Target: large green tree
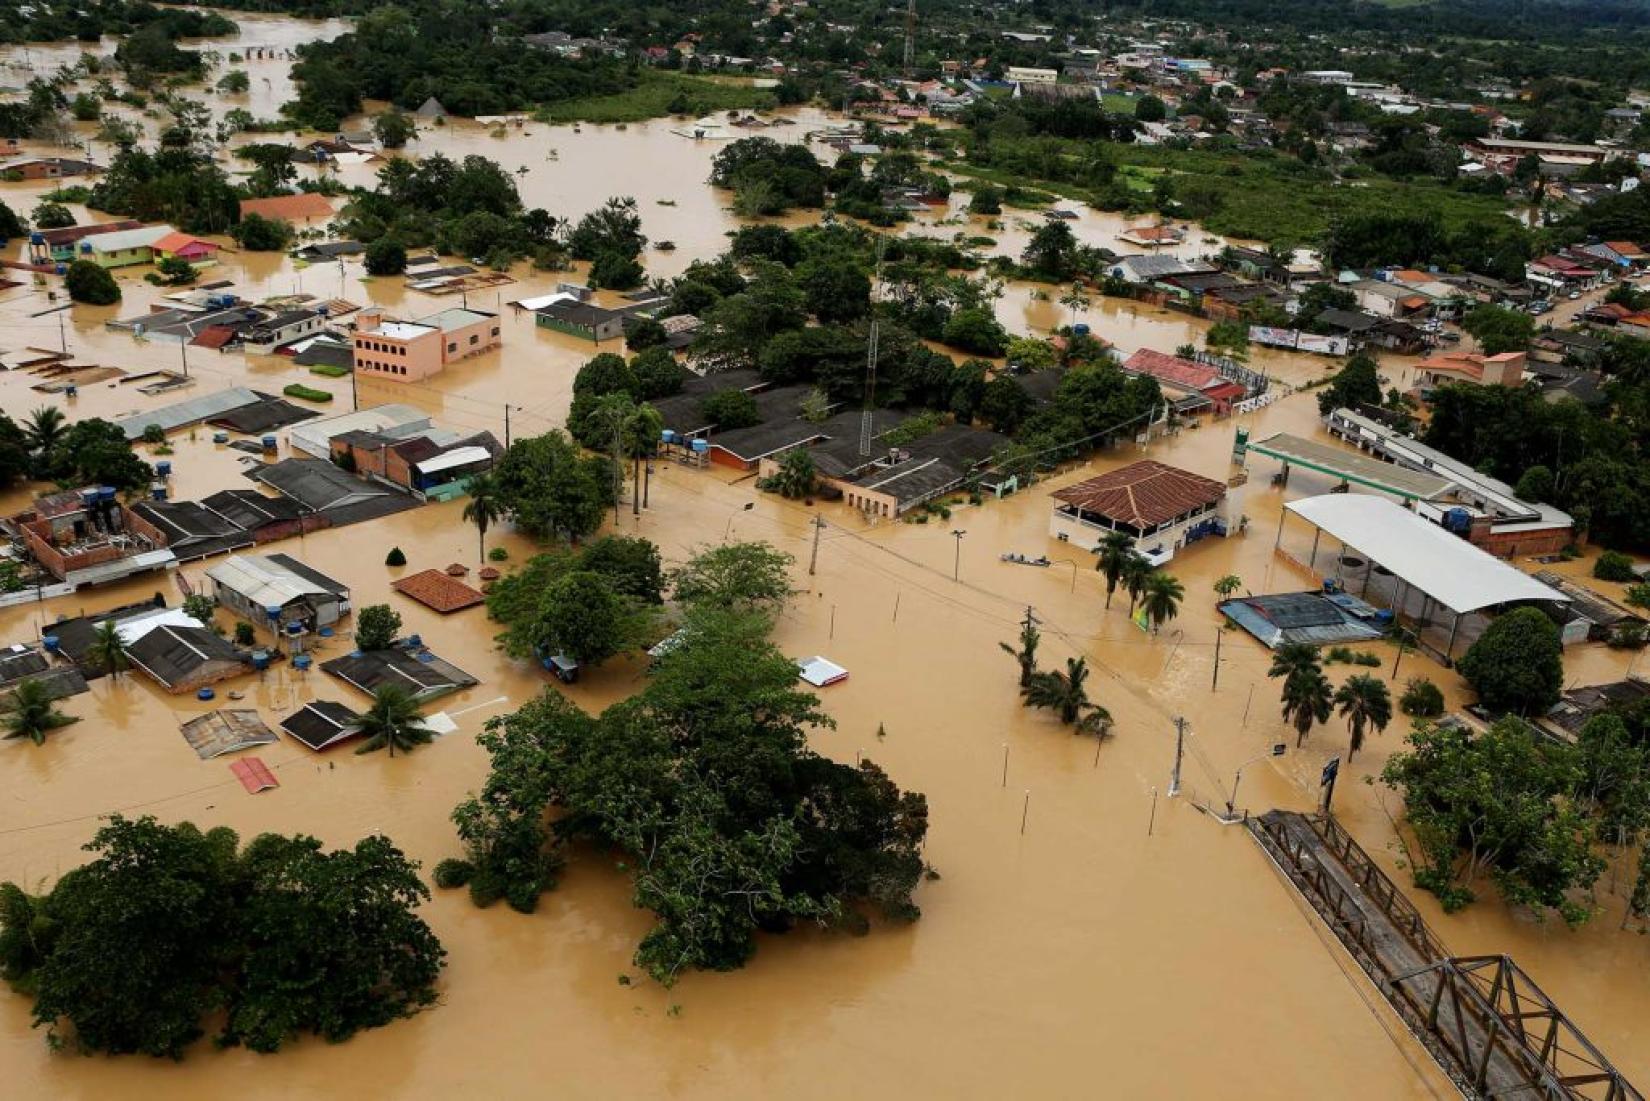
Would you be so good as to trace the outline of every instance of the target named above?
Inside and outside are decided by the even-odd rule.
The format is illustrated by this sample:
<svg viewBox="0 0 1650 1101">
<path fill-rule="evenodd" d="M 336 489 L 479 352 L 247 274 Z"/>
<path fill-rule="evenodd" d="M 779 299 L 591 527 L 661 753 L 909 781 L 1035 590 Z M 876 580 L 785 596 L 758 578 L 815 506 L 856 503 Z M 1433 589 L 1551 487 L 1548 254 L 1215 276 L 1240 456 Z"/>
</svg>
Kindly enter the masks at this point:
<svg viewBox="0 0 1650 1101">
<path fill-rule="evenodd" d="M 1498 616 L 1460 659 L 1457 668 L 1478 694 L 1482 704 L 1494 713 L 1538 714 L 1557 703 L 1563 683 L 1562 645 L 1557 627 L 1538 608 L 1524 607 Z"/>
<path fill-rule="evenodd" d="M 413 909 L 428 895 L 412 863 L 382 836 L 362 840 L 353 849 L 325 852 L 315 838 L 263 835 L 240 852 L 236 835 L 223 827 L 203 833 L 191 824 L 165 826 L 148 817 L 133 821 L 117 815 L 86 846 L 95 858 L 64 875 L 46 895 L 32 896 L 12 883 L 0 885 L 0 976 L 34 997 L 34 1023 L 48 1028 L 49 1041 L 90 1052 L 179 1057 L 210 1025 L 222 1026 L 216 1041 L 270 1052 L 303 1032 L 338 1041 L 432 1005 L 445 950 Z"/>
</svg>

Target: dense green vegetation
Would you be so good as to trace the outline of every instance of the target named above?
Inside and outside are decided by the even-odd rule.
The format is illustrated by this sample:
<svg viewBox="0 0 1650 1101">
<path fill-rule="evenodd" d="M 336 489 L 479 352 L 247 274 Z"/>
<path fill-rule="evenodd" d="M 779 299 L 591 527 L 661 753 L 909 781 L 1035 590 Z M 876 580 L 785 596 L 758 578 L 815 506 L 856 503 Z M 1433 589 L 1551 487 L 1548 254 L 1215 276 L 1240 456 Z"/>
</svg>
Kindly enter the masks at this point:
<svg viewBox="0 0 1650 1101">
<path fill-rule="evenodd" d="M 876 764 L 841 765 L 815 754 L 806 744 L 808 730 L 833 726 L 812 694 L 797 688 L 795 665 L 768 640 L 773 595 L 743 563 L 750 547 L 779 561 L 782 585 L 786 558 L 758 545 L 731 545 L 710 553 L 718 560 L 691 562 L 675 580 L 675 597 L 687 616 L 685 628 L 642 692 L 592 718 L 552 691 L 494 723 L 481 738 L 493 764 L 484 786 L 453 813 L 466 858 L 442 863 L 441 883 L 467 886 L 482 906 L 502 897 L 515 909 L 529 912 L 582 841 L 622 853 L 637 904 L 658 919 L 635 952 L 637 965 L 666 986 L 691 969 L 733 970 L 751 958 L 759 932 L 778 933 L 802 924 L 863 930 L 870 908 L 893 920 L 910 921 L 920 914 L 912 896 L 922 874 L 928 808 L 922 795 L 902 792 Z"/>
<path fill-rule="evenodd" d="M 637 72 L 634 84 L 618 92 L 596 92 L 543 104 L 534 114 L 539 120 L 552 123 L 586 122 L 604 124 L 635 122 L 671 114 L 698 117 L 722 111 L 769 108 L 776 102 L 773 92 L 742 82 L 709 79 L 666 70 L 642 69 Z"/>
<path fill-rule="evenodd" d="M 142 0 L 31 0 L 29 4 L 8 5 L 0 14 L 0 43 L 47 42 L 75 39 L 94 44 L 101 35 L 133 35 L 140 30 L 157 34 L 169 41 L 182 37 L 215 37 L 233 34 L 237 28 L 233 22 L 216 13 L 160 7 Z"/>
<path fill-rule="evenodd" d="M 317 839 L 264 834 L 242 848 L 234 832 L 220 827 L 203 833 L 190 823 L 167 827 L 148 817 L 133 821 L 115 815 L 85 848 L 96 855 L 90 862 L 63 875 L 46 894 L 32 895 L 14 883 L 0 884 L 0 977 L 34 1000 L 33 1024 L 46 1027 L 51 1044 L 85 1052 L 180 1058 L 211 1026 L 216 1044 L 271 1052 L 303 1034 L 337 1042 L 431 1006 L 445 951 L 414 909 L 429 896 L 412 863 L 386 837 L 370 837 L 350 848 L 325 852 Z"/>
<path fill-rule="evenodd" d="M 1634 550 L 1650 549 L 1650 518 L 1641 505 L 1650 491 L 1650 342 L 1619 336 L 1609 343 L 1596 362 L 1609 380 L 1606 405 L 1594 411 L 1576 402 L 1546 402 L 1534 388 L 1478 387 L 1451 384 L 1437 388 L 1432 397 L 1432 415 L 1424 437 L 1427 443 L 1493 474 L 1572 514 L 1591 539 L 1613 549 Z"/>
<path fill-rule="evenodd" d="M 1650 748 L 1615 715 L 1601 715 L 1587 722 L 1574 745 L 1546 738 L 1515 718 L 1504 719 L 1482 732 L 1463 726 L 1420 726 L 1409 739 L 1409 749 L 1393 756 L 1382 771 L 1383 782 L 1403 795 L 1406 820 L 1420 849 L 1411 858 L 1417 884 L 1436 894 L 1447 911 L 1456 911 L 1475 899 L 1475 884 L 1486 875 L 1508 903 L 1556 915 L 1572 926 L 1586 922 L 1597 909 L 1590 894 L 1610 855 L 1618 855 L 1650 826 Z"/>
</svg>

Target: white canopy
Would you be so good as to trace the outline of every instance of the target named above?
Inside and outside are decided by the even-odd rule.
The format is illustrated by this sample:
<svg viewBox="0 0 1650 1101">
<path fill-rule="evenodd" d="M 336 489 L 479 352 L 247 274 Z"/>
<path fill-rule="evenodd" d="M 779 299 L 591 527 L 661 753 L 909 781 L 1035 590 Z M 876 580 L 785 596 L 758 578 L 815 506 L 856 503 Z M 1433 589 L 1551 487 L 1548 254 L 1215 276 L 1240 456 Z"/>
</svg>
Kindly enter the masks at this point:
<svg viewBox="0 0 1650 1101">
<path fill-rule="evenodd" d="M 1287 503 L 1284 508 L 1356 550 L 1459 615 L 1511 601 L 1568 602 L 1568 597 L 1386 498 L 1348 493 L 1324 495 Z"/>
</svg>

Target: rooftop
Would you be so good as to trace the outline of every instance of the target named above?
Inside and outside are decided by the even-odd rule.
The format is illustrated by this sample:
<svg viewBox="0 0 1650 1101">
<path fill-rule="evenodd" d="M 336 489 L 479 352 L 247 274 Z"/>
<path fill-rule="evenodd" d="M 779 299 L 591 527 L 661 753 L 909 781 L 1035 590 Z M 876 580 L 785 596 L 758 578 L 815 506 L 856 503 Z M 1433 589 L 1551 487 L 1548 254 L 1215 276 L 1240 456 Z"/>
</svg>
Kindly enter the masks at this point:
<svg viewBox="0 0 1650 1101">
<path fill-rule="evenodd" d="M 395 684 L 405 688 L 417 698 L 423 699 L 473 686 L 480 682 L 460 669 L 438 658 L 428 650 L 409 651 L 403 647 L 385 650 L 359 651 L 322 663 L 322 670 L 341 679 L 370 696 L 383 685 Z"/>
<path fill-rule="evenodd" d="M 312 750 L 319 751 L 358 734 L 360 715 L 341 703 L 327 700 L 314 700 L 280 722 L 281 728 Z"/>
<path fill-rule="evenodd" d="M 442 614 L 447 614 L 483 603 L 486 598 L 481 592 L 437 569 L 428 569 L 398 579 L 391 584 L 392 589 Z"/>
<path fill-rule="evenodd" d="M 1359 550 L 1386 569 L 1457 614 L 1520 601 L 1568 602 L 1570 598 L 1386 498 L 1355 494 L 1329 494 L 1285 503 L 1286 509 L 1349 547 Z"/>
<path fill-rule="evenodd" d="M 1226 496 L 1227 488 L 1223 483 L 1152 460 L 1143 460 L 1057 491 L 1051 496 L 1086 511 L 1141 529 L 1164 524 L 1184 514 L 1218 502 Z"/>
</svg>

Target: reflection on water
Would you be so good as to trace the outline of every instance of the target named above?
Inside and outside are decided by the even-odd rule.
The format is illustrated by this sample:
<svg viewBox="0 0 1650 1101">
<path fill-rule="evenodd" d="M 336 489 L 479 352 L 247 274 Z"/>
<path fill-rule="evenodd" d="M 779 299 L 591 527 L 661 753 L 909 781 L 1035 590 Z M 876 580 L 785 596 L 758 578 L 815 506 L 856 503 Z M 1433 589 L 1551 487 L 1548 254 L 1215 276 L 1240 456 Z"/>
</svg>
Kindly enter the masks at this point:
<svg viewBox="0 0 1650 1101">
<path fill-rule="evenodd" d="M 436 1096 L 482 1085 L 514 1097 L 554 1083 L 577 1097 L 1095 1096 L 1446 1097 L 1450 1089 L 1240 830 L 1222 829 L 1192 807 L 1193 798 L 1223 801 L 1233 770 L 1283 732 L 1264 651 L 1241 635 L 1223 638 L 1219 691 L 1212 691 L 1215 578 L 1237 572 L 1255 592 L 1306 584 L 1271 554 L 1281 497 L 1269 488 L 1270 460 L 1257 459 L 1251 483 L 1235 492 L 1249 535 L 1199 544 L 1170 565 L 1188 594 L 1180 616 L 1156 639 L 1109 611 L 1090 559 L 1046 537 L 1047 486 L 958 514 L 952 526 L 869 525 L 833 506 L 815 575 L 782 617 L 777 640 L 791 654 L 827 654 L 853 675 L 822 695 L 839 728 L 813 738 L 834 759 L 873 755 L 902 784 L 927 793 L 933 813 L 928 856 L 944 877 L 921 888 L 922 922 L 857 939 L 804 934 L 764 941 L 752 966 L 734 975 L 690 975 L 674 993 L 617 983 L 648 920 L 607 858 L 581 851 L 535 916 L 473 909 L 462 895 L 438 894 L 427 914 L 452 954 L 439 1009 L 335 1047 L 305 1041 L 273 1060 L 200 1048 L 183 1064 L 53 1057 L 27 1025 L 27 999 L 0 997 L 0 1059 L 18 1096 Z M 456 848 L 447 812 L 483 775 L 480 724 L 546 687 L 541 675 L 500 655 L 480 608 L 444 618 L 389 593 L 385 552 L 401 545 L 413 570 L 475 560 L 475 537 L 454 501 L 281 546 L 352 585 L 357 605 L 388 600 L 439 653 L 479 677 L 481 686 L 441 702 L 460 730 L 409 756 L 315 755 L 287 740 L 263 751 L 283 786 L 255 798 L 186 747 L 177 724 L 209 706 L 126 677 L 67 703 L 84 720 L 42 747 L 0 744 L 0 878 L 45 883 L 76 863 L 98 815 L 117 809 L 257 831 L 307 831 L 334 845 L 382 829 L 428 866 Z M 679 247 L 646 257 L 653 275 L 718 252 L 737 222 L 704 182 L 717 146 L 672 136 L 667 124 L 511 130 L 503 137 L 458 121 L 423 134 L 414 153 L 485 154 L 517 169 L 526 201 L 572 217 L 618 193 L 637 195 L 648 235 Z M 1511 952 L 1631 1076 L 1650 1079 L 1650 1055 L 1633 1026 L 1645 1019 L 1650 941 L 1617 933 L 1622 898 L 1604 893 L 1605 915 L 1580 933 L 1529 924 L 1489 900 L 1454 918 L 1417 899 L 1456 952 Z M 539 329 L 505 304 L 568 277 L 516 271 L 517 284 L 470 297 L 472 306 L 503 309 L 505 349 L 454 367 L 424 386 L 363 383 L 360 402 L 412 401 L 452 427 L 502 431 L 505 401 L 517 434 L 559 425 L 589 344 Z M 657 541 L 670 561 L 721 538 L 766 539 L 800 557 L 808 552 L 813 511 L 718 474 L 660 466 L 646 516 L 619 525 Z M 1045 662 L 1084 653 L 1096 667 L 1095 694 L 1117 717 L 1117 736 L 1100 750 L 1018 705 L 1011 662 L 998 651 L 1028 603 L 1046 620 Z M 217 274 L 251 297 L 302 290 L 417 315 L 447 304 L 346 264 L 297 269 L 282 256 L 228 254 Z M 106 319 L 144 312 L 161 292 L 122 272 L 123 304 L 69 314 L 65 339 L 78 360 L 137 370 L 183 366 L 181 350 L 104 330 Z M 1302 750 L 1245 774 L 1244 803 L 1310 806 L 1322 761 L 1344 749 L 1345 732 L 1332 722 Z M 351 402 L 349 380 L 321 380 L 283 360 L 188 350 L 196 394 L 232 382 L 271 392 L 299 379 Z M 1098 299 L 1082 318 L 1124 349 L 1198 341 L 1206 322 Z M 0 642 L 37 636 L 49 619 L 172 591 L 169 579 L 151 578 L 0 613 Z M 175 438 L 173 494 L 189 498 L 241 481 L 241 456 L 197 432 Z M 30 391 L 30 375 L 0 377 L 0 407 L 15 416 L 52 401 L 74 416 L 113 415 L 158 404 L 116 384 L 87 387 L 73 403 Z M 272 719 L 315 697 L 362 702 L 336 681 L 283 669 L 230 685 Z M 42 287 L 0 291 L 0 347 L 57 346 L 58 326 Z M 1233 423 L 1207 423 L 1152 446 L 1154 456 L 1217 478 L 1227 475 Z M 1378 789 L 1344 782 L 1337 796 L 1343 818 L 1404 883 Z M 621 659 L 568 691 L 596 709 L 633 692 L 645 668 Z M 1014 329 L 1044 330 L 1064 320 L 1062 308 L 1010 284 L 997 310 Z M 1315 401 L 1303 393 L 1249 418 L 1254 434 L 1316 431 Z M 1176 714 L 1192 722 L 1186 799 L 1164 799 Z M 316 32 L 297 21 L 241 16 L 243 42 L 288 45 Z M 1618 677 L 1626 658 L 1589 646 L 1569 655 L 1568 677 L 1583 683 Z M 284 62 L 251 63 L 261 115 L 283 99 Z M 1323 362 L 1272 351 L 1255 361 L 1296 383 L 1321 374 Z M 1349 779 L 1375 774 L 1402 737 L 1394 727 L 1358 757 Z M 1079 236 L 1110 245 L 1124 219 L 1085 211 Z M 1061 476 L 1070 481 L 1136 458 L 1132 444 Z M 1428 671 L 1457 703 L 1457 679 L 1411 654 L 1404 673 Z M 796 141 L 824 116 L 804 110 L 772 135 Z M 27 211 L 42 185 L 8 184 L 0 196 Z M 1000 563 L 1005 550 L 1056 558 L 1049 570 Z M 953 526 L 966 529 L 958 584 L 952 581 Z M 515 562 L 534 551 L 522 538 L 498 533 Z M 1011 222 L 998 239 L 1017 252 L 1027 232 Z M 1328 489 L 1297 470 L 1292 494 Z"/>
</svg>

